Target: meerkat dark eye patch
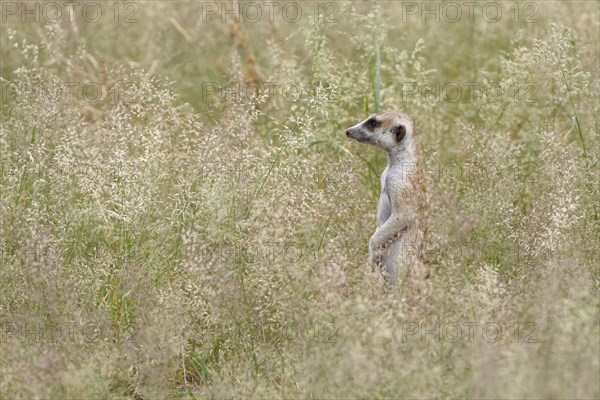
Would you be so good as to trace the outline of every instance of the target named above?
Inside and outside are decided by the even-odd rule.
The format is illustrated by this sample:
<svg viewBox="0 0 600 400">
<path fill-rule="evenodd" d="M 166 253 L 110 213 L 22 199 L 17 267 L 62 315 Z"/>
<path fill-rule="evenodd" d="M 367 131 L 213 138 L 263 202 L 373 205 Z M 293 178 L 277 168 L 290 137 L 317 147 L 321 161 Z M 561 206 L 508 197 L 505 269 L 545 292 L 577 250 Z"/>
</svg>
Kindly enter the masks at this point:
<svg viewBox="0 0 600 400">
<path fill-rule="evenodd" d="M 394 135 L 397 143 L 401 142 L 405 136 L 406 134 L 406 129 L 404 125 L 399 125 L 395 127 L 394 127 L 392 131 L 392 132 Z"/>
<path fill-rule="evenodd" d="M 376 120 L 375 118 L 370 118 L 366 123 L 366 127 L 370 130 L 372 130 L 380 126 L 381 124 L 381 122 Z"/>
</svg>

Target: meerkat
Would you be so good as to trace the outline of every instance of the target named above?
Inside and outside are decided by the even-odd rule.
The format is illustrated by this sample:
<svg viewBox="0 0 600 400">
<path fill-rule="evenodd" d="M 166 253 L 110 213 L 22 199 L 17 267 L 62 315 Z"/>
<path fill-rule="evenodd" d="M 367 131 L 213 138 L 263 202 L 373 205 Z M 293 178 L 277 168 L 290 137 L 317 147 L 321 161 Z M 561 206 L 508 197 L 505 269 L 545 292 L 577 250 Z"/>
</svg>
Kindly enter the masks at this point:
<svg viewBox="0 0 600 400">
<path fill-rule="evenodd" d="M 428 203 L 424 170 L 418 142 L 418 135 L 412 119 L 407 115 L 398 111 L 388 111 L 384 113 L 372 115 L 358 124 L 346 130 L 347 137 L 363 143 L 379 147 L 387 152 L 388 163 L 381 177 L 381 192 L 377 209 L 377 229 L 370 239 L 369 244 L 368 266 L 373 272 L 378 268 L 388 283 L 395 283 L 399 275 L 404 280 L 409 278 L 424 279 L 430 277 L 430 268 L 426 253 L 426 244 L 428 227 L 427 218 Z"/>
</svg>

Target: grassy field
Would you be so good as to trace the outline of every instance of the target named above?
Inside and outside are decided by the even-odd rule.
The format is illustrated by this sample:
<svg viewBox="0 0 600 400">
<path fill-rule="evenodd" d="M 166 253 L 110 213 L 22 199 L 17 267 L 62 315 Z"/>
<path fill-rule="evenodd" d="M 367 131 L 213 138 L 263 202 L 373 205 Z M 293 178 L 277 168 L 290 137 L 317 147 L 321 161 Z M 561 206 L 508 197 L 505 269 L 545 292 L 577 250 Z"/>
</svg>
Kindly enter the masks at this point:
<svg viewBox="0 0 600 400">
<path fill-rule="evenodd" d="M 0 141 L 0 399 L 349 398 L 505 398 L 600 399 L 600 165 L 600 5 L 599 1 L 459 2 L 342 1 L 338 2 L 182 2 L 178 1 L 50 3 L 1 1 L 0 70 L 2 89 Z M 408 304 L 403 286 L 386 293 L 381 277 L 366 268 L 368 241 L 374 230 L 380 175 L 386 163 L 384 152 L 348 141 L 343 131 L 375 111 L 399 108 L 413 117 L 419 130 L 429 186 L 431 235 L 429 254 L 435 272 L 418 304 Z"/>
</svg>

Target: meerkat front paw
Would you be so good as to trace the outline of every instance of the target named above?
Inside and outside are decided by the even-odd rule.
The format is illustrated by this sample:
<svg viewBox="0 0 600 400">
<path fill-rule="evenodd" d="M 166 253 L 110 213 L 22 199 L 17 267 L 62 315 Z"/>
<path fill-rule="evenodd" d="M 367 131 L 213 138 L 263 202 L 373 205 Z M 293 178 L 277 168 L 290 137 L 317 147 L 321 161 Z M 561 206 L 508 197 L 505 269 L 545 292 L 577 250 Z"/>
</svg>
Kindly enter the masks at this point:
<svg viewBox="0 0 600 400">
<path fill-rule="evenodd" d="M 369 246 L 369 252 L 367 264 L 367 267 L 371 269 L 372 272 L 375 272 L 380 260 L 379 253 L 379 251 L 375 249 L 371 246 Z"/>
<path fill-rule="evenodd" d="M 370 269 L 372 273 L 376 271 L 377 263 L 372 261 L 370 258 L 367 262 L 367 269 Z"/>
</svg>

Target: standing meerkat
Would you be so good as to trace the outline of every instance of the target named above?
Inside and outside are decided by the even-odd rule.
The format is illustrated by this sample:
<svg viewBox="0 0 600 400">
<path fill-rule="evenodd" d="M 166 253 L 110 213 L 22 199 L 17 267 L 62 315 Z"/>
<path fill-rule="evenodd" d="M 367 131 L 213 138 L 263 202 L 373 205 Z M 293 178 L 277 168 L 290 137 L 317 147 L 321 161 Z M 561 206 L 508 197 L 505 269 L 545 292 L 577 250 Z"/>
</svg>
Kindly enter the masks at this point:
<svg viewBox="0 0 600 400">
<path fill-rule="evenodd" d="M 404 280 L 409 278 L 424 279 L 430 277 L 430 269 L 426 254 L 426 244 L 428 227 L 427 220 L 428 203 L 424 170 L 418 142 L 418 135 L 415 129 L 413 120 L 407 115 L 398 111 L 389 111 L 373 115 L 356 125 L 346 130 L 346 135 L 359 142 L 379 147 L 387 152 L 388 164 L 381 177 L 381 191 L 377 212 L 377 229 L 370 239 L 369 246 L 368 266 L 374 271 L 378 266 L 386 281 L 393 284 L 399 275 Z"/>
</svg>

